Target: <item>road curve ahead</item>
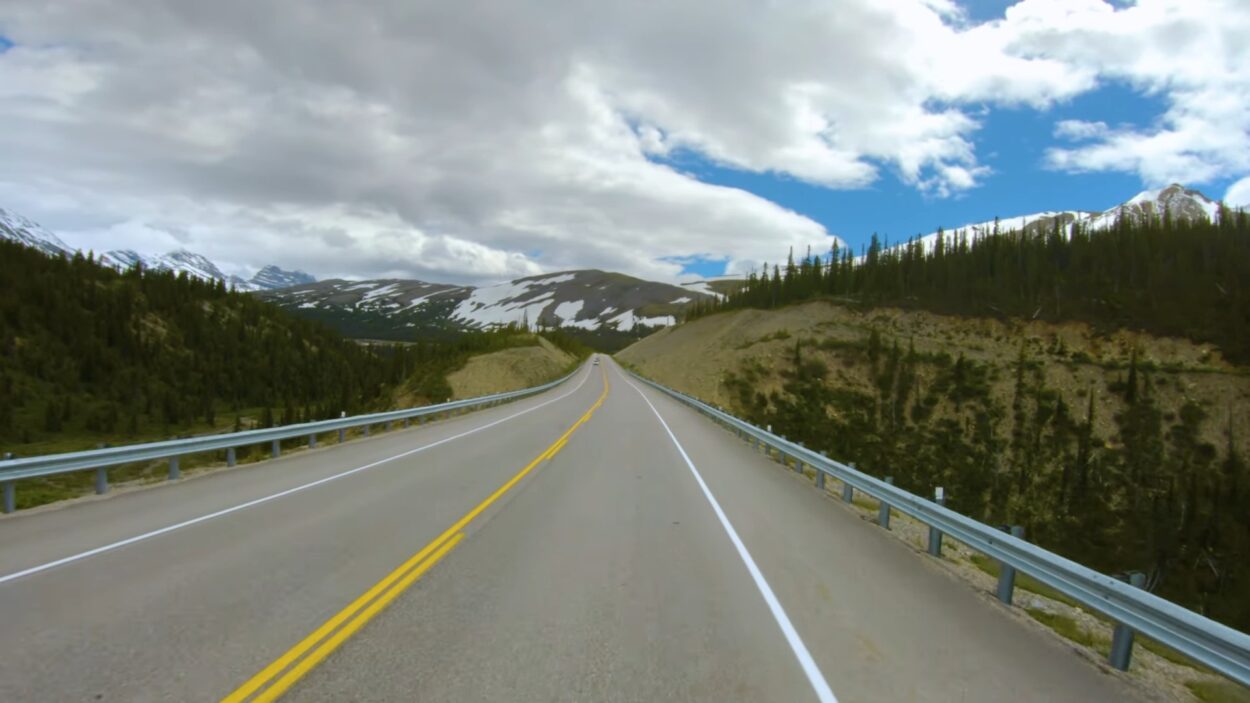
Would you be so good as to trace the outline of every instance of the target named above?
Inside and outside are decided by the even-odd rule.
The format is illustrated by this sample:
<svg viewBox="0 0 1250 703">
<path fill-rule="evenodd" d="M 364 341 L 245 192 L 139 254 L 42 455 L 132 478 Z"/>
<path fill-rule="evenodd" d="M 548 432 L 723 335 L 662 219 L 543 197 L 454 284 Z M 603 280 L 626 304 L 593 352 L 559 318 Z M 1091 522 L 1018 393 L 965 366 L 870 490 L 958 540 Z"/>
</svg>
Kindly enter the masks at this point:
<svg viewBox="0 0 1250 703">
<path fill-rule="evenodd" d="M 560 387 L 530 399 L 428 425 L 141 491 L 0 520 L 0 700 L 9 701 L 893 701 L 1042 701 L 1133 700 L 1134 691 L 1003 612 L 817 490 L 670 398 L 637 385 L 603 356 Z"/>
</svg>

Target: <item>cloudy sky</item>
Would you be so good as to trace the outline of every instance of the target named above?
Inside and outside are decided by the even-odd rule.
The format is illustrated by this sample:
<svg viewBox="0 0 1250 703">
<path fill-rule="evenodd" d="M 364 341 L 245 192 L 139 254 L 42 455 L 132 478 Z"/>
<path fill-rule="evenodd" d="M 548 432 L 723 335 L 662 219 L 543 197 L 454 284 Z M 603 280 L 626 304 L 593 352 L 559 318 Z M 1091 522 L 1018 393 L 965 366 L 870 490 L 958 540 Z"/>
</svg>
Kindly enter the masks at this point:
<svg viewBox="0 0 1250 703">
<path fill-rule="evenodd" d="M 836 237 L 858 248 L 875 232 L 896 241 L 937 228 L 1045 209 L 1106 209 L 1145 188 L 1180 182 L 1250 206 L 1250 4 L 1242 0 L 1022 0 L 849 0 L 758 2 L 671 0 L 660 2 L 468 1 L 0 0 L 0 205 L 39 221 L 76 246 L 98 250 L 126 247 L 154 254 L 181 247 L 206 254 L 229 272 L 248 272 L 268 262 L 307 270 L 321 277 L 408 276 L 440 281 L 481 282 L 569 268 L 598 267 L 663 280 L 749 268 L 810 246 L 824 251 Z"/>
</svg>

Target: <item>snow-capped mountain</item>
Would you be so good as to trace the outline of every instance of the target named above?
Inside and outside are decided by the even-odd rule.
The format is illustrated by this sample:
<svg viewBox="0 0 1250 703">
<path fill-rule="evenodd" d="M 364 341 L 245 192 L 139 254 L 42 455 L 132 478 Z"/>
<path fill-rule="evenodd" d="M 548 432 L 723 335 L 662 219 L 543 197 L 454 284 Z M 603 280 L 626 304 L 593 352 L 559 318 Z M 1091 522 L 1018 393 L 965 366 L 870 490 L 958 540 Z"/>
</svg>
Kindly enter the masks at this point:
<svg viewBox="0 0 1250 703">
<path fill-rule="evenodd" d="M 362 281 L 331 280 L 257 294 L 263 299 L 282 305 L 296 313 L 326 321 L 352 336 L 382 338 L 412 338 L 417 333 L 482 329 L 514 323 L 537 327 L 576 329 L 583 331 L 638 335 L 657 327 L 673 325 L 684 306 L 709 294 L 679 287 L 596 270 L 581 270 L 523 278 L 478 288 L 393 279 Z"/>
<path fill-rule="evenodd" d="M 224 280 L 230 287 L 243 292 L 251 292 L 275 289 L 314 282 L 315 278 L 305 272 L 296 270 L 288 271 L 273 265 L 265 266 L 249 279 L 234 275 L 227 276 L 213 262 L 203 255 L 186 250 L 178 250 L 159 256 L 145 256 L 132 250 L 112 250 L 101 256 L 101 262 L 119 269 L 125 269 L 139 263 L 147 269 L 186 273 L 190 276 L 207 280 Z"/>
<path fill-rule="evenodd" d="M 0 238 L 14 241 L 39 250 L 51 256 L 64 255 L 72 256 L 74 251 L 54 234 L 36 223 L 18 214 L 0 208 Z"/>
<path fill-rule="evenodd" d="M 266 290 L 279 289 L 316 282 L 316 278 L 306 272 L 298 270 L 285 270 L 273 265 L 269 265 L 264 267 L 251 278 L 249 283 L 259 289 Z"/>
<path fill-rule="evenodd" d="M 1092 230 L 1105 230 L 1114 227 L 1121 217 L 1136 220 L 1162 217 L 1165 212 L 1177 220 L 1198 220 L 1215 221 L 1219 211 L 1219 203 L 1210 199 L 1197 190 L 1188 189 L 1178 184 L 1173 184 L 1165 188 L 1140 193 L 1128 201 L 1101 213 L 1093 214 L 1086 223 Z"/>
<path fill-rule="evenodd" d="M 458 286 L 400 279 L 387 279 L 356 281 L 331 279 L 258 292 L 258 297 L 297 311 L 342 312 L 365 315 L 380 315 L 398 318 L 408 313 L 420 313 L 425 308 L 449 302 L 448 309 L 468 295 L 471 289 Z"/>
<path fill-rule="evenodd" d="M 314 282 L 316 278 L 304 272 L 296 270 L 288 271 L 272 265 L 266 266 L 249 279 L 224 274 L 213 262 L 203 255 L 182 249 L 157 256 L 147 256 L 133 250 L 121 249 L 104 252 L 97 260 L 105 265 L 124 270 L 138 264 L 148 269 L 172 271 L 207 280 L 221 280 L 238 290 L 248 292 L 273 289 Z M 50 231 L 31 220 L 0 207 L 0 238 L 18 242 L 53 256 L 72 256 L 77 252 Z"/>
<path fill-rule="evenodd" d="M 941 235 L 945 244 L 953 244 L 961 237 L 970 242 L 996 232 L 1020 231 L 1027 234 L 1048 233 L 1058 224 L 1064 236 L 1070 236 L 1076 225 L 1081 225 L 1088 231 L 1103 231 L 1111 229 L 1123 218 L 1138 219 L 1161 217 L 1165 212 L 1177 220 L 1201 220 L 1214 221 L 1219 211 L 1219 204 L 1198 191 L 1186 188 L 1178 184 L 1173 184 L 1161 189 L 1144 191 L 1125 202 L 1101 212 L 1075 211 L 1049 211 L 973 224 L 929 234 L 914 240 L 927 252 L 932 251 Z M 909 244 L 900 244 L 893 248 L 904 248 Z"/>
<path fill-rule="evenodd" d="M 186 273 L 190 276 L 207 280 L 228 280 L 226 275 L 211 261 L 202 255 L 183 249 L 179 249 L 160 256 L 149 259 L 146 267 L 154 269 L 170 271 L 176 273 Z"/>
<path fill-rule="evenodd" d="M 582 270 L 524 278 L 475 289 L 453 311 L 452 316 L 473 326 L 481 327 L 526 321 L 532 326 L 567 327 L 589 330 L 608 329 L 629 332 L 638 327 L 659 327 L 675 324 L 677 315 L 684 306 L 703 294 L 668 284 L 646 281 L 621 274 L 594 270 Z"/>
</svg>

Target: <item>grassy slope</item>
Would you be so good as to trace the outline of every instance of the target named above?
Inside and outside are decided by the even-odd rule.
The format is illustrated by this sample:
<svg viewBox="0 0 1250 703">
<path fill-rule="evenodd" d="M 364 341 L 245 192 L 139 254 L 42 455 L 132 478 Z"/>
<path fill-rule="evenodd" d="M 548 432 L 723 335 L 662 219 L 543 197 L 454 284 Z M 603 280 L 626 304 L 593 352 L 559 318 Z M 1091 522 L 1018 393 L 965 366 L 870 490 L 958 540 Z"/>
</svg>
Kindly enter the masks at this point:
<svg viewBox="0 0 1250 703">
<path fill-rule="evenodd" d="M 553 380 L 567 371 L 576 361 L 575 357 L 556 347 L 544 339 L 536 337 L 537 345 L 519 347 L 478 355 L 470 358 L 466 365 L 448 376 L 455 398 L 465 398 L 526 388 Z"/>
<path fill-rule="evenodd" d="M 888 308 L 860 311 L 820 301 L 769 311 L 749 309 L 714 315 L 655 333 L 615 355 L 659 382 L 727 407 L 732 401 L 722 381 L 725 374 L 756 366 L 768 369 L 780 366 L 792 354 L 796 340 L 803 340 L 808 354 L 818 354 L 827 361 L 836 382 L 868 390 L 868 371 L 833 349 L 815 351 L 807 342 L 861 344 L 874 328 L 881 334 L 885 344 L 914 342 L 917 351 L 959 355 L 997 367 L 993 393 L 1002 404 L 1009 406 L 1015 378 L 1011 370 L 1023 341 L 1030 356 L 1046 363 L 1047 384 L 1060 390 L 1071 407 L 1084 408 L 1086 394 L 1092 387 L 1098 398 L 1097 432 L 1105 438 L 1114 434 L 1113 415 L 1122 409 L 1121 399 L 1106 390 L 1108 383 L 1122 376 L 1133 347 L 1140 348 L 1144 362 L 1155 365 L 1154 378 L 1160 407 L 1166 411 L 1178 409 L 1186 397 L 1196 399 L 1210 410 L 1211 418 L 1204 427 L 1206 440 L 1221 447 L 1230 412 L 1242 453 L 1250 448 L 1250 371 L 1224 362 L 1212 345 L 1123 331 L 1100 335 L 1084 324 L 1017 323 L 947 316 Z M 764 373 L 764 392 L 777 380 Z"/>
</svg>

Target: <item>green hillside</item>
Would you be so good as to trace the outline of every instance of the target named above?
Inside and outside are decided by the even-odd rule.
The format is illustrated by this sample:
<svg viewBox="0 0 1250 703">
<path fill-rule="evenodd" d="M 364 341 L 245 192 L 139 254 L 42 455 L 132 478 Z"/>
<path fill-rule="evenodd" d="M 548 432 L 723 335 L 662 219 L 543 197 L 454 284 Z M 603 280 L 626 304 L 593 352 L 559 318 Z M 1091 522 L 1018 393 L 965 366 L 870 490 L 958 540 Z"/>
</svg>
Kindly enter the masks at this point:
<svg viewBox="0 0 1250 703">
<path fill-rule="evenodd" d="M 1090 231 L 1078 225 L 1068 237 L 1058 221 L 1045 233 L 1008 231 L 970 241 L 962 237 L 951 243 L 941 236 L 929 252 L 917 241 L 901 247 L 883 248 L 876 238 L 860 261 L 850 251 L 834 249 L 828 257 L 809 256 L 751 275 L 742 287 L 722 302 L 702 300 L 689 314 L 690 319 L 716 311 L 751 307 L 769 309 L 819 297 L 857 305 L 891 305 L 948 314 L 1050 321 L 1081 321 L 1109 328 L 1130 328 L 1217 344 L 1228 359 L 1250 362 L 1250 213 L 1223 210 L 1217 222 L 1163 218 L 1123 219 L 1110 231 Z"/>
<path fill-rule="evenodd" d="M 392 388 L 410 374 L 413 358 L 407 350 L 367 347 L 348 341 L 324 325 L 299 319 L 250 296 L 229 292 L 222 284 L 138 269 L 121 273 L 79 256 L 72 259 L 53 257 L 14 243 L 0 241 L 0 449 L 27 455 L 213 429 L 248 420 L 255 425 L 324 418 L 381 407 L 388 402 Z"/>
</svg>

